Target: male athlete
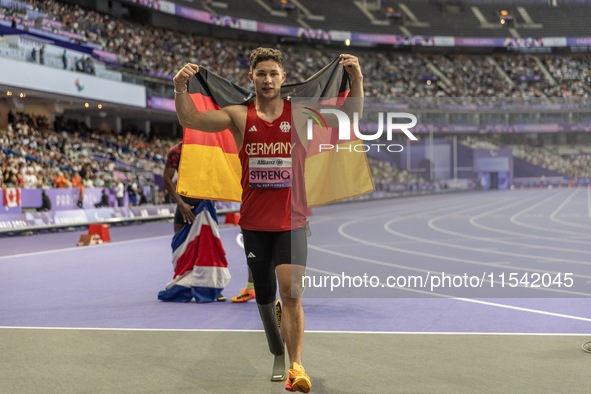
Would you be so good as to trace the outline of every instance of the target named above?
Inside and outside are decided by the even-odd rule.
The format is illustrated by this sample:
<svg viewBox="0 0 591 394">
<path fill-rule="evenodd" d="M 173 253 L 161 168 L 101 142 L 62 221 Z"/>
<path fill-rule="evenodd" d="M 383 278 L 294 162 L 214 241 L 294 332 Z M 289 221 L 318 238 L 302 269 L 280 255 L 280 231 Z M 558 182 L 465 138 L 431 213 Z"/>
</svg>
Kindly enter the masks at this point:
<svg viewBox="0 0 591 394">
<path fill-rule="evenodd" d="M 185 83 L 199 71 L 199 65 L 187 64 L 174 77 L 176 110 L 181 125 L 188 128 L 213 133 L 229 129 L 234 137 L 242 167 L 242 200 L 240 225 L 242 229 L 248 265 L 252 272 L 257 303 L 271 352 L 277 356 L 283 355 L 283 340 L 286 345 L 290 360 L 289 376 L 286 381 L 286 390 L 308 393 L 311 388 L 310 380 L 301 364 L 304 328 L 304 315 L 300 298 L 292 298 L 292 294 L 300 294 L 307 256 L 306 230 L 307 226 L 305 189 L 303 179 L 307 142 L 304 130 L 303 124 L 292 125 L 292 102 L 280 98 L 280 88 L 286 77 L 283 67 L 283 57 L 281 51 L 271 48 L 258 48 L 251 53 L 249 77 L 255 87 L 256 99 L 247 106 L 241 105 L 228 106 L 220 110 L 198 111 L 188 93 Z M 350 55 L 340 55 L 341 63 L 352 77 L 350 97 L 363 97 L 363 78 L 357 57 Z M 280 165 L 292 175 L 289 179 L 271 180 L 259 177 L 267 170 L 265 166 L 271 161 Z M 283 305 L 280 334 L 277 328 L 274 311 L 277 281 Z M 278 147 L 269 154 L 259 147 L 267 145 Z M 297 135 L 291 135 L 295 128 Z M 293 166 L 286 169 L 289 162 Z"/>
</svg>

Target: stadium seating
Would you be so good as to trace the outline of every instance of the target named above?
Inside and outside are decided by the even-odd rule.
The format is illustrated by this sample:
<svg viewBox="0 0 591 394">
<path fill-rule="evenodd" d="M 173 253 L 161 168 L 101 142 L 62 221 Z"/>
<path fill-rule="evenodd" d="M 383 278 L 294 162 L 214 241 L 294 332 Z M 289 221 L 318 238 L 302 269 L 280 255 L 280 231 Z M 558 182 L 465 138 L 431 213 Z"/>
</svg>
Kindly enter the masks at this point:
<svg viewBox="0 0 591 394">
<path fill-rule="evenodd" d="M 589 73 L 591 59 L 589 55 L 559 55 L 509 54 L 496 56 L 436 53 L 424 55 L 394 51 L 356 51 L 352 46 L 349 51 L 360 56 L 367 76 L 366 95 L 373 97 L 463 97 L 472 96 L 519 97 L 542 96 L 561 97 L 566 96 L 589 97 L 591 77 Z M 247 76 L 248 55 L 254 44 L 245 42 L 229 41 L 196 36 L 146 25 L 84 9 L 79 6 L 50 0 L 28 0 L 37 10 L 47 13 L 47 18 L 61 24 L 61 29 L 85 36 L 88 42 L 99 44 L 106 50 L 117 54 L 118 64 L 114 69 L 161 76 L 150 82 L 148 88 L 151 95 L 173 98 L 168 81 L 186 62 L 196 62 L 245 87 L 252 88 Z M 414 34 L 428 34 L 483 37 L 489 35 L 503 37 L 508 35 L 506 29 L 482 29 L 472 11 L 466 7 L 460 14 L 444 13 L 434 4 L 426 2 L 409 2 L 407 6 L 419 21 L 428 23 L 430 27 L 416 27 L 417 23 L 407 28 Z M 331 23 L 338 23 L 339 29 L 351 25 L 351 30 L 393 34 L 402 34 L 396 26 L 371 25 L 361 11 L 350 12 L 358 6 L 336 7 L 329 2 L 316 2 L 307 0 L 299 2 L 313 14 L 326 16 L 326 22 L 306 19 L 305 23 L 314 28 L 331 29 Z M 342 51 L 314 48 L 282 46 L 286 59 L 287 83 L 302 82 Z M 291 17 L 272 16 L 253 0 L 248 2 L 231 0 L 223 12 L 229 15 L 275 23 L 300 25 Z M 479 6 L 487 20 L 494 21 L 496 6 Z M 554 14 L 566 13 L 574 17 L 578 7 L 565 7 L 552 8 Z M 426 76 L 435 74 L 431 65 L 447 77 L 448 81 L 436 80 L 427 81 Z M 535 7 L 529 7 L 528 12 L 534 22 L 541 20 L 534 11 Z M 516 9 L 509 9 L 518 22 L 524 22 Z M 552 75 L 556 83 L 548 79 L 545 71 Z M 540 56 L 542 62 L 538 63 L 534 56 Z M 520 80 L 526 77 L 533 80 Z"/>
<path fill-rule="evenodd" d="M 7 130 L 0 130 L 0 163 L 2 163 L 2 186 L 31 188 L 76 187 L 76 181 L 72 179 L 78 173 L 82 185 L 88 188 L 110 186 L 118 178 L 126 179 L 124 173 L 137 177 L 136 172 L 162 173 L 166 155 L 173 142 L 156 138 L 149 138 L 141 134 L 124 133 L 120 135 L 88 129 L 84 124 L 73 120 L 57 119 L 53 126 L 48 123 L 46 118 L 27 114 L 18 114 L 14 124 L 9 124 Z M 148 180 L 140 179 L 140 185 L 149 185 Z"/>
<path fill-rule="evenodd" d="M 536 166 L 556 172 L 574 178 L 591 178 L 591 154 L 583 154 L 585 153 L 561 155 L 556 153 L 551 150 L 540 147 L 536 147 L 526 143 L 506 145 L 489 138 L 472 136 L 468 136 L 460 139 L 460 143 L 475 149 L 486 149 L 511 148 L 514 156 Z"/>
<path fill-rule="evenodd" d="M 366 97 L 430 98 L 449 97 L 588 97 L 591 92 L 591 56 L 584 54 L 507 54 L 417 53 L 383 49 L 360 51 L 351 46 L 350 51 L 360 57 L 366 79 L 364 84 Z M 87 42 L 99 44 L 106 50 L 117 54 L 117 64 L 111 67 L 133 74 L 146 76 L 145 82 L 149 95 L 173 98 L 169 79 L 187 62 L 195 62 L 246 88 L 253 88 L 246 74 L 249 66 L 248 55 L 256 44 L 191 35 L 111 16 L 53 0 L 27 0 L 38 11 L 43 12 L 63 30 L 83 36 Z M 42 118 L 25 115 L 3 132 L 3 174 L 14 173 L 18 184 L 33 183 L 29 168 L 37 178 L 36 186 L 55 186 L 53 168 L 59 168 L 67 178 L 89 165 L 89 180 L 83 179 L 89 187 L 109 181 L 115 171 L 130 168 L 160 173 L 163 166 L 163 160 L 172 142 L 130 134 L 121 136 L 87 129 L 81 122 L 65 121 L 52 127 Z M 433 2 L 408 2 L 407 6 L 419 22 L 407 23 L 406 28 L 414 34 L 427 34 L 486 37 L 507 37 L 507 29 L 483 29 L 474 13 L 467 7 L 460 8 L 459 13 L 445 12 Z M 401 34 L 398 25 L 372 25 L 367 17 L 351 2 L 350 7 L 336 7 L 329 2 L 298 0 L 313 15 L 325 16 L 326 21 L 301 19 L 311 27 L 328 30 L 350 26 L 350 30 L 376 33 Z M 576 177 L 589 177 L 590 156 L 587 152 L 563 155 L 524 143 L 513 145 L 514 155 L 536 165 Z M 303 82 L 344 50 L 301 46 L 278 45 L 285 55 L 286 83 Z M 301 26 L 291 13 L 287 16 L 273 15 L 254 1 L 229 0 L 227 9 L 218 11 L 227 15 L 273 23 Z M 526 7 L 534 23 L 556 27 L 562 17 L 577 19 L 580 7 L 554 7 L 555 20 L 550 19 L 547 7 Z M 371 158 L 376 183 L 391 182 L 412 182 L 421 179 L 415 174 L 401 172 L 376 158 Z M 509 115 L 494 113 L 480 115 L 480 124 L 539 123 L 536 118 L 521 114 Z M 425 114 L 421 121 L 437 125 L 474 125 L 476 120 L 464 114 L 453 114 L 446 119 L 438 114 Z M 491 23 L 495 21 L 499 7 L 491 5 L 478 5 L 482 15 Z M 538 120 L 542 123 L 560 123 L 566 118 L 549 113 Z M 517 25 L 525 23 L 517 8 L 503 7 L 515 16 Z M 564 31 L 565 35 L 583 34 L 578 27 L 564 27 Z M 391 6 L 400 9 L 398 3 L 383 1 L 383 7 Z M 591 123 L 584 114 L 578 120 L 583 123 Z M 208 11 L 202 4 L 194 3 L 194 7 Z M 64 145 L 62 132 L 67 133 L 68 143 Z M 536 29 L 528 29 L 534 36 Z M 379 10 L 372 14 L 378 18 Z"/>
</svg>

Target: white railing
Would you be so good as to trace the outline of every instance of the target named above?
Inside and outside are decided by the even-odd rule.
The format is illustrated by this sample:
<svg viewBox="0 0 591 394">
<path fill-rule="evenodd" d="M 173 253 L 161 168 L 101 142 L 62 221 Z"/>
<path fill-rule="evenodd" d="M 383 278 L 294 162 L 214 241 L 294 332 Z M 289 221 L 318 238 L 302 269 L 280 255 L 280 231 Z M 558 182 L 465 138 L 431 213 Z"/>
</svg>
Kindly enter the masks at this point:
<svg viewBox="0 0 591 394">
<path fill-rule="evenodd" d="M 32 57 L 31 49 L 17 48 L 12 47 L 4 43 L 0 43 L 0 56 L 16 60 L 32 62 L 40 64 L 40 58 L 38 50 L 34 61 Z M 101 64 L 93 60 L 95 71 L 95 75 L 100 78 L 107 79 L 119 82 L 122 82 L 122 75 L 120 72 L 108 70 Z M 63 63 L 63 59 L 59 56 L 52 54 L 45 54 L 43 58 L 44 62 L 44 66 L 60 69 L 64 69 Z M 67 60 L 67 65 L 66 70 L 75 71 L 75 60 L 70 57 Z M 80 57 L 84 56 L 81 52 Z"/>
</svg>

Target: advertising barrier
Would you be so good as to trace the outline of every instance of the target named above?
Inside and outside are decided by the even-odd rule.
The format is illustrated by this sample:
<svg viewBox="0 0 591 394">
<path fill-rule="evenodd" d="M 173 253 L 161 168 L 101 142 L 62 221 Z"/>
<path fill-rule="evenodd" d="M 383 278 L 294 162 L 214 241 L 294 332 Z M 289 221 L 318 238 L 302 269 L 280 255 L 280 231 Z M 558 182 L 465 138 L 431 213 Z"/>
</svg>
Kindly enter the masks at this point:
<svg viewBox="0 0 591 394">
<path fill-rule="evenodd" d="M 0 215 L 0 232 L 14 231 L 19 230 L 41 228 L 45 226 L 53 227 L 58 226 L 64 226 L 83 225 L 91 223 L 104 223 L 120 221 L 136 218 L 141 219 L 155 219 L 170 218 L 174 213 L 176 206 L 172 204 L 167 205 L 149 205 L 137 207 L 114 207 L 78 210 L 49 211 L 45 212 L 32 212 L 12 214 Z"/>
<path fill-rule="evenodd" d="M 395 197 L 426 194 L 456 192 L 472 190 L 476 190 L 476 182 L 469 179 L 445 179 L 438 181 L 423 181 L 404 183 L 396 182 L 376 184 L 376 191 L 369 193 L 365 195 L 347 200 L 351 202 L 356 201 L 360 201 L 391 198 Z"/>
<path fill-rule="evenodd" d="M 119 203 L 116 197 L 116 193 L 115 188 L 85 188 L 83 195 L 83 204 L 82 209 L 77 205 L 79 200 L 79 189 L 74 188 L 28 189 L 20 189 L 21 205 L 13 208 L 9 208 L 5 206 L 2 198 L 0 198 L 0 217 L 5 218 L 11 215 L 21 214 L 23 209 L 39 208 L 42 204 L 42 195 L 44 192 L 51 204 L 51 212 L 66 211 L 80 211 L 82 212 L 96 209 L 95 205 L 101 202 L 103 189 L 108 200 L 108 207 L 117 209 L 129 206 L 129 199 L 126 191 L 122 203 L 122 207 L 119 207 Z M 238 211 L 241 205 L 235 202 L 217 201 L 215 203 L 216 209 L 223 211 Z M 150 193 L 151 191 L 149 186 L 142 186 L 142 190 L 148 201 L 150 201 Z M 149 207 L 152 205 L 144 205 L 130 208 L 134 211 L 141 212 L 145 207 Z M 166 207 L 169 205 L 157 205 L 156 208 Z"/>
<path fill-rule="evenodd" d="M 150 108 L 169 111 L 174 112 L 176 111 L 174 99 L 170 99 L 157 97 L 148 97 L 147 100 L 147 107 Z"/>
</svg>

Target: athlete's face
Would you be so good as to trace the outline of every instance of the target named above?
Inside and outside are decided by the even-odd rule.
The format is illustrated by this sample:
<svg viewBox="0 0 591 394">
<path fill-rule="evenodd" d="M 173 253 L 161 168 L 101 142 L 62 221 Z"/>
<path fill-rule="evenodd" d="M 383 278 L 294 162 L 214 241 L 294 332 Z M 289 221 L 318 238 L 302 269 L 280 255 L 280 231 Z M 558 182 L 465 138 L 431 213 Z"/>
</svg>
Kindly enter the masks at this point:
<svg viewBox="0 0 591 394">
<path fill-rule="evenodd" d="M 255 92 L 258 98 L 273 99 L 279 96 L 281 85 L 285 79 L 286 74 L 285 73 L 278 63 L 272 60 L 266 60 L 258 63 L 253 71 L 249 73 L 249 77 L 255 86 Z"/>
</svg>

